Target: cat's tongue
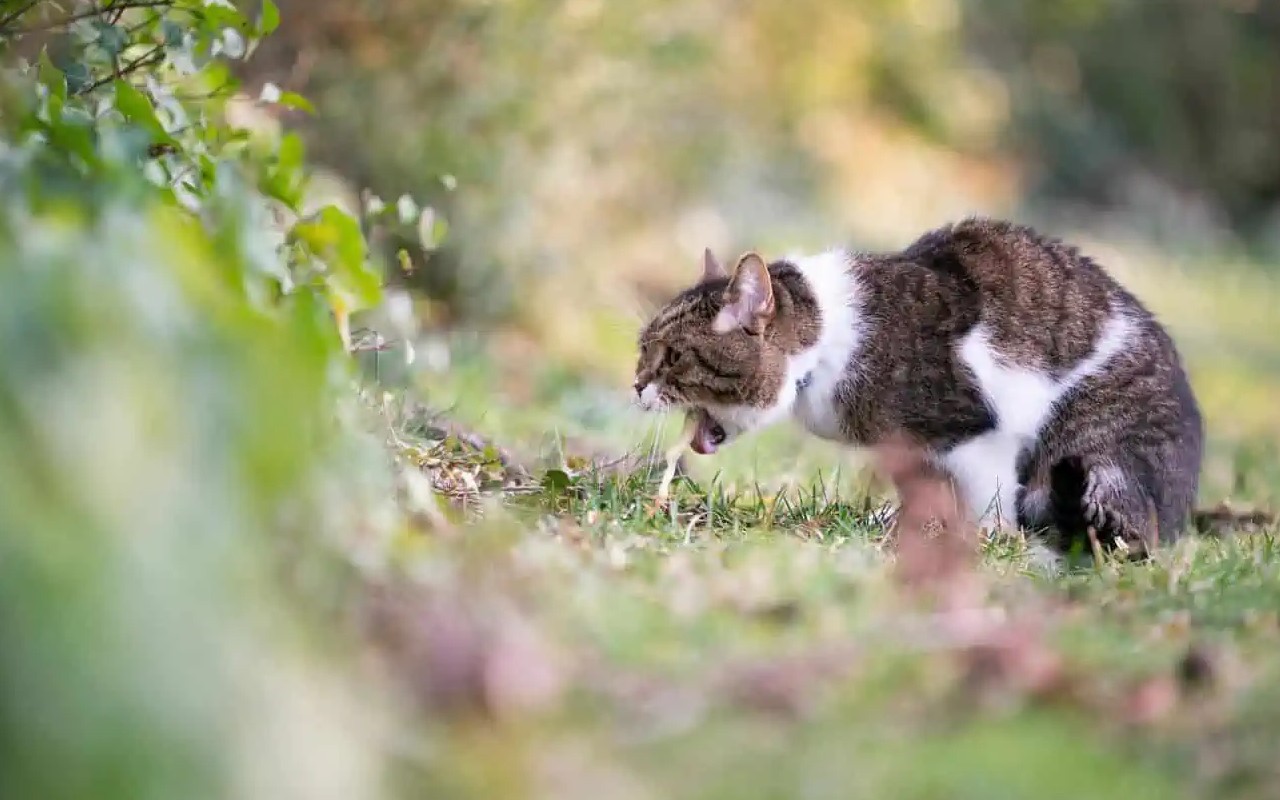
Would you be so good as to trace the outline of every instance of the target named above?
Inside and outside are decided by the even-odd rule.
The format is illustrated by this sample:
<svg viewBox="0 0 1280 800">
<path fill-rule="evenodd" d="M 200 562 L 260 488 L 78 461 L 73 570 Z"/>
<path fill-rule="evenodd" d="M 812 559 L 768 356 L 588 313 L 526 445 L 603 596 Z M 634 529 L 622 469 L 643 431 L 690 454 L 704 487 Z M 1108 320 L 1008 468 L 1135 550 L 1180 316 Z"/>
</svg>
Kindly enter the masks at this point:
<svg viewBox="0 0 1280 800">
<path fill-rule="evenodd" d="M 709 455 L 715 452 L 718 447 L 725 440 L 725 433 L 722 427 L 703 410 L 698 410 L 695 430 L 691 442 L 692 449 L 697 453 L 703 455 Z"/>
</svg>

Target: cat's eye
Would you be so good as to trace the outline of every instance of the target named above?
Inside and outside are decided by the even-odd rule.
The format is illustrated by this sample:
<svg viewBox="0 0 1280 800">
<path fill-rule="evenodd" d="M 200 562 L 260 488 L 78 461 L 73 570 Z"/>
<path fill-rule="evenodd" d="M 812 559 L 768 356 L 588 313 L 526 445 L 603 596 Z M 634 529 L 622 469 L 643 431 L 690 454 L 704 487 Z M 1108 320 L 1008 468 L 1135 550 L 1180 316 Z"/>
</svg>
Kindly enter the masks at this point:
<svg viewBox="0 0 1280 800">
<path fill-rule="evenodd" d="M 677 364 L 680 360 L 682 355 L 680 351 L 672 348 L 669 348 L 665 351 L 663 359 L 666 366 L 671 367 Z"/>
</svg>

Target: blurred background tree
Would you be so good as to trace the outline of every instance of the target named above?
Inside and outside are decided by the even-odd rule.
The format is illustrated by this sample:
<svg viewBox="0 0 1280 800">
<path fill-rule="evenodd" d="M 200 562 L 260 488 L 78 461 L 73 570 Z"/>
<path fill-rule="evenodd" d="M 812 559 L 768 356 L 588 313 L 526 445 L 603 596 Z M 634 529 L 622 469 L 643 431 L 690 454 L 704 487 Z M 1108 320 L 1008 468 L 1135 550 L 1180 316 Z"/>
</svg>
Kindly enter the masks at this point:
<svg viewBox="0 0 1280 800">
<path fill-rule="evenodd" d="M 0 797 L 345 797 L 378 779 L 364 746 L 342 733 L 353 721 L 329 716 L 349 703 L 322 646 L 344 637 L 334 624 L 354 585 L 352 537 L 378 537 L 399 525 L 385 452 L 364 430 L 345 329 L 351 314 L 380 305 L 383 282 L 369 256 L 360 218 L 307 202 L 308 174 L 297 136 L 236 127 L 235 85 L 226 62 L 246 56 L 280 21 L 270 2 L 249 16 L 227 3 L 181 0 L 48 3 L 23 0 L 0 8 L 0 387 Z M 301 766 L 327 740 L 332 748 L 318 764 Z M 320 733 L 304 749 L 287 730 Z M 279 93 L 259 103 L 306 103 Z"/>
<path fill-rule="evenodd" d="M 616 308 L 671 288 L 694 265 L 699 249 L 815 245 L 844 237 L 864 246 L 898 246 L 920 229 L 971 212 L 1093 219 L 1121 214 L 1127 227 L 1149 237 L 1266 243 L 1280 190 L 1280 83 L 1280 6 L 1249 1 L 1145 4 L 1111 0 L 1026 4 L 1004 0 L 771 0 L 753 3 L 605 2 L 598 0 L 281 0 L 287 27 L 243 68 L 250 86 L 270 81 L 315 97 L 321 113 L 305 125 L 315 155 L 351 186 L 415 192 L 448 209 L 457 236 L 417 274 L 416 283 L 456 316 L 476 320 L 511 319 L 569 355 L 611 335 L 584 306 Z"/>
<path fill-rule="evenodd" d="M 1103 0 L 1041 4 L 994 0 L 972 0 L 964 31 L 973 51 L 1002 76 L 1011 93 L 1013 113 L 1004 138 L 1035 165 L 1026 190 L 1046 198 L 1114 208 L 1159 201 L 1146 185 L 1154 184 L 1197 210 L 1203 219 L 1249 238 L 1265 237 L 1274 226 L 1280 194 L 1280 151 L 1274 146 L 1280 128 L 1280 5 L 1252 0 L 1213 2 L 1182 0 L 1156 4 Z"/>
</svg>

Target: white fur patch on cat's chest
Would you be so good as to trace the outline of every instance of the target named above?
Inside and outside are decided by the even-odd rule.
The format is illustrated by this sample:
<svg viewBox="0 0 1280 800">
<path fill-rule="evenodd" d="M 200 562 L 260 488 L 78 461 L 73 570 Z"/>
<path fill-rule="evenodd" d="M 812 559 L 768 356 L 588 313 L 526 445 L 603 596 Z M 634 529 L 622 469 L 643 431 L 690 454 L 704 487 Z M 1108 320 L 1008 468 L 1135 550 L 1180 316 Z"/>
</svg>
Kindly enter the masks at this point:
<svg viewBox="0 0 1280 800">
<path fill-rule="evenodd" d="M 810 383 L 798 393 L 793 410 L 794 416 L 806 430 L 818 437 L 830 440 L 840 440 L 844 438 L 841 422 L 841 413 L 835 398 L 835 388 L 841 376 L 824 374 L 810 379 Z"/>
<path fill-rule="evenodd" d="M 844 439 L 841 421 L 842 413 L 835 397 L 837 385 L 850 377 L 851 362 L 866 332 L 866 324 L 861 315 L 861 298 L 856 278 L 850 271 L 851 255 L 843 250 L 832 250 L 816 256 L 788 258 L 801 272 L 818 302 L 823 332 L 814 347 L 793 359 L 790 365 L 788 379 L 801 381 L 806 385 L 797 393 L 792 412 L 798 422 L 813 435 L 830 440 Z"/>
</svg>

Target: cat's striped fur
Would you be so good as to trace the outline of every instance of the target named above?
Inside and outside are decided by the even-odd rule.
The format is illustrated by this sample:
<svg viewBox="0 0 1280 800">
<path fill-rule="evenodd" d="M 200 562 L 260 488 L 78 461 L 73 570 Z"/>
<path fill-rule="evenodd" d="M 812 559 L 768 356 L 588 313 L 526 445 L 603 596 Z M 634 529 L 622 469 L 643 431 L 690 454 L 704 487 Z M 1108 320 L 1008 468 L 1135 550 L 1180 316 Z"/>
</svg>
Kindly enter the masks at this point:
<svg viewBox="0 0 1280 800">
<path fill-rule="evenodd" d="M 792 416 L 816 436 L 857 445 L 870 445 L 904 434 L 925 447 L 955 478 L 974 516 L 989 525 L 1014 523 L 1057 531 L 1059 545 L 1070 546 L 1092 525 L 1104 543 L 1118 538 L 1137 551 L 1182 532 L 1196 494 L 1203 437 L 1201 415 L 1172 340 L 1142 304 L 1077 249 L 1010 222 L 972 219 L 928 233 L 901 253 L 873 254 L 839 251 L 766 263 L 754 253 L 741 258 L 731 278 L 709 257 L 703 280 L 665 306 L 642 331 L 635 385 L 639 401 L 647 408 L 692 407 L 705 410 L 701 451 L 709 451 L 749 430 Z"/>
</svg>

